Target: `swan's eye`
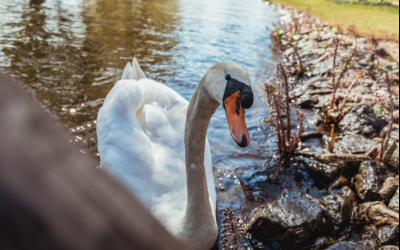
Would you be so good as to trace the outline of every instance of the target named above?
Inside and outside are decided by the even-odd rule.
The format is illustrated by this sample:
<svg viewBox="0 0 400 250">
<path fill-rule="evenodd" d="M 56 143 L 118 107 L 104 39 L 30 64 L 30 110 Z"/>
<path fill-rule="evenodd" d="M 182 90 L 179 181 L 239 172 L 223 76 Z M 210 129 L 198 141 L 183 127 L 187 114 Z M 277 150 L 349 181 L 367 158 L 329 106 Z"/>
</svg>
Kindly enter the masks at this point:
<svg viewBox="0 0 400 250">
<path fill-rule="evenodd" d="M 225 77 L 226 80 L 229 81 L 231 80 L 231 78 L 230 74 L 227 74 Z"/>
<path fill-rule="evenodd" d="M 243 108 L 248 109 L 252 107 L 254 100 L 254 96 L 252 90 L 250 86 L 247 86 L 242 90 L 241 95 L 241 103 Z"/>
</svg>

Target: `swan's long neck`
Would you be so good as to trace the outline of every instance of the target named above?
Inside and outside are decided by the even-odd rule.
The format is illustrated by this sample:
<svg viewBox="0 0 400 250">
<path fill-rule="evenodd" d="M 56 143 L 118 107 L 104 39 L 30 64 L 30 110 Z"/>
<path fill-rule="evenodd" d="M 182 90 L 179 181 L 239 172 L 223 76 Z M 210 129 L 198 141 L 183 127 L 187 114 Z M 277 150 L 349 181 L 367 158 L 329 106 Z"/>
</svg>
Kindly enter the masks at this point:
<svg viewBox="0 0 400 250">
<path fill-rule="evenodd" d="M 207 129 L 211 118 L 215 112 L 219 105 L 208 93 L 205 87 L 205 83 L 204 77 L 196 89 L 188 107 L 187 117 L 185 131 L 185 151 L 187 179 L 188 202 L 181 232 L 186 239 L 191 241 L 191 245 L 197 245 L 203 241 L 202 237 L 209 237 L 209 233 L 214 234 L 217 229 L 215 219 L 211 207 L 207 186 L 206 173 L 204 163 L 204 155 Z M 192 241 L 199 241 L 198 244 Z"/>
</svg>

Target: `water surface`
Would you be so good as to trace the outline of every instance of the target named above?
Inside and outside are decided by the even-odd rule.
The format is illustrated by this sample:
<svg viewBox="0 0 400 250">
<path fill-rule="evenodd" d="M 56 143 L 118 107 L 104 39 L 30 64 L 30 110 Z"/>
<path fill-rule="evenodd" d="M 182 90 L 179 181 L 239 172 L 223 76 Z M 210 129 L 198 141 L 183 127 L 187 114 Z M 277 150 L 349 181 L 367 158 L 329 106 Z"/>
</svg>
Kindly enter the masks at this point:
<svg viewBox="0 0 400 250">
<path fill-rule="evenodd" d="M 289 159 L 278 160 L 273 132 L 262 120 L 269 114 L 263 83 L 274 73 L 275 65 L 282 59 L 273 52 L 268 29 L 273 29 L 272 23 L 277 21 L 278 16 L 268 4 L 251 0 L 112 0 L 0 0 L 0 66 L 22 81 L 24 88 L 32 94 L 53 117 L 68 129 L 72 143 L 79 143 L 82 147 L 82 153 L 97 155 L 96 124 L 97 113 L 107 94 L 121 75 L 124 66 L 136 56 L 148 77 L 166 84 L 188 100 L 204 74 L 212 65 L 220 61 L 232 61 L 242 66 L 250 73 L 255 93 L 255 105 L 245 113 L 253 144 L 244 149 L 239 148 L 231 138 L 223 109 L 218 109 L 212 120 L 208 131 L 218 192 L 218 221 L 222 218 L 222 210 L 229 206 L 238 214 L 245 216 L 253 209 L 270 201 L 286 188 L 295 188 L 309 193 L 317 197 L 321 196 L 321 185 L 305 172 L 296 168 Z M 266 242 L 265 249 L 280 249 L 272 242 Z"/>
</svg>

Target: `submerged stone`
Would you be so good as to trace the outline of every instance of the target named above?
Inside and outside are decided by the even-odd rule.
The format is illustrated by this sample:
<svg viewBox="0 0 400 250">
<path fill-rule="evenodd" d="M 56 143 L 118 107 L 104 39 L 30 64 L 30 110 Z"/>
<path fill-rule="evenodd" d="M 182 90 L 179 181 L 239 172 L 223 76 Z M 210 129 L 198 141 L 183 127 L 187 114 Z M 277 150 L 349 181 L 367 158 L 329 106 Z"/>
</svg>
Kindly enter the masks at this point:
<svg viewBox="0 0 400 250">
<path fill-rule="evenodd" d="M 377 145 L 379 145 L 379 142 L 367 139 L 364 137 L 357 135 L 346 135 L 341 141 L 336 144 L 333 152 L 336 153 L 340 153 L 363 154 L 367 153 L 372 148 Z"/>
<path fill-rule="evenodd" d="M 356 188 L 358 196 L 364 201 L 375 201 L 379 199 L 380 195 L 379 191 L 381 190 L 385 181 L 388 177 L 395 177 L 396 175 L 388 169 L 382 164 L 378 162 L 374 161 L 365 161 L 360 164 L 359 173 L 356 177 Z"/>
<path fill-rule="evenodd" d="M 379 134 L 384 127 L 389 124 L 384 116 L 378 116 L 374 113 L 374 109 L 372 105 L 368 104 L 363 105 L 358 107 L 349 112 L 343 119 L 339 124 L 340 129 L 346 134 L 356 134 L 365 136 L 369 138 L 372 138 Z"/>
<path fill-rule="evenodd" d="M 283 245 L 291 249 L 298 249 L 320 234 L 324 232 L 325 226 L 322 208 L 318 205 L 318 201 L 307 195 L 301 192 L 290 189 L 285 189 L 277 200 L 266 206 L 252 213 L 249 232 L 260 235 L 268 239 L 275 239 Z"/>
</svg>

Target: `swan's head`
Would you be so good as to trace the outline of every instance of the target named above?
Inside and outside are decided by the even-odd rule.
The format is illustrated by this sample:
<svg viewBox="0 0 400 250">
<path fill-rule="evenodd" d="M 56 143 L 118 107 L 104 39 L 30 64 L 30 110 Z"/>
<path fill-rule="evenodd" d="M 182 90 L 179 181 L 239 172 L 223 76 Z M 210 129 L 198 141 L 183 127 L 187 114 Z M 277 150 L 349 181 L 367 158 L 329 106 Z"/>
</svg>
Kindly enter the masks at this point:
<svg viewBox="0 0 400 250">
<path fill-rule="evenodd" d="M 251 141 L 245 119 L 245 109 L 249 109 L 253 105 L 254 97 L 251 86 L 250 77 L 246 70 L 234 63 L 222 62 L 213 66 L 208 72 L 206 76 L 207 80 L 207 89 L 212 98 L 216 100 L 225 110 L 232 138 L 241 147 L 245 147 L 249 145 Z"/>
</svg>

